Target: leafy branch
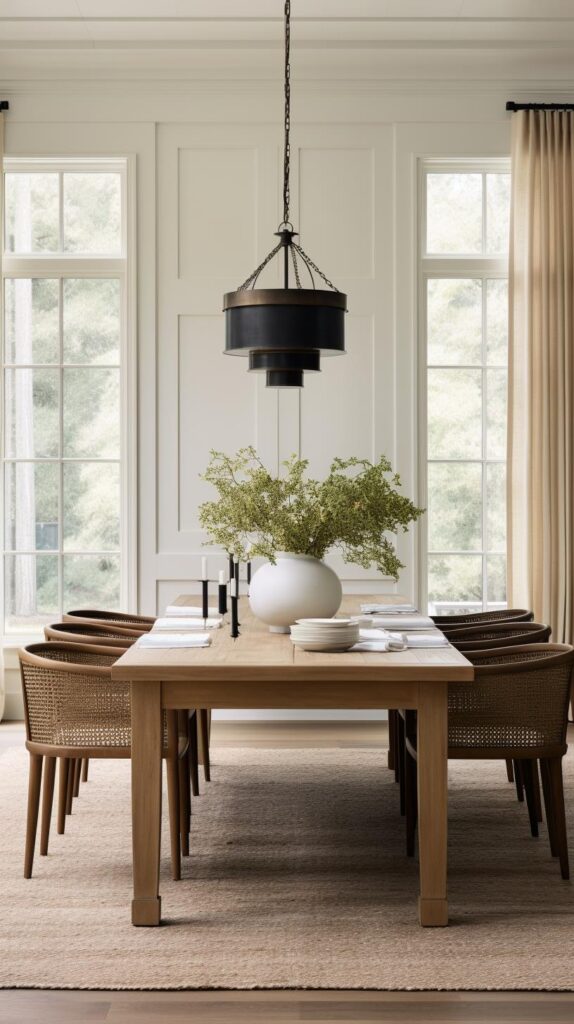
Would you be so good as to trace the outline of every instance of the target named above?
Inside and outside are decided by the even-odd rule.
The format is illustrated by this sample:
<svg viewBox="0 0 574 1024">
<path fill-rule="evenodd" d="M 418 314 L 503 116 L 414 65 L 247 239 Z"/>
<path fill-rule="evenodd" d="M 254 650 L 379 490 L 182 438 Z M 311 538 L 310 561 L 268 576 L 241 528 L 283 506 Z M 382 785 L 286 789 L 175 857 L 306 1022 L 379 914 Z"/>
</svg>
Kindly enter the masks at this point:
<svg viewBox="0 0 574 1024">
<path fill-rule="evenodd" d="M 274 563 L 278 551 L 311 555 L 321 560 L 330 548 L 339 548 L 345 561 L 369 568 L 373 563 L 383 575 L 397 578 L 402 566 L 390 537 L 418 519 L 424 511 L 399 492 L 400 479 L 384 455 L 374 464 L 364 459 L 333 459 L 328 476 L 322 481 L 306 478 L 308 461 L 293 455 L 283 463 L 284 475 L 277 477 L 269 473 L 252 447 L 239 450 L 234 457 L 212 450 L 209 464 L 202 478 L 216 488 L 218 498 L 200 505 L 199 518 L 211 541 L 244 560 L 248 557 L 262 556 Z"/>
</svg>

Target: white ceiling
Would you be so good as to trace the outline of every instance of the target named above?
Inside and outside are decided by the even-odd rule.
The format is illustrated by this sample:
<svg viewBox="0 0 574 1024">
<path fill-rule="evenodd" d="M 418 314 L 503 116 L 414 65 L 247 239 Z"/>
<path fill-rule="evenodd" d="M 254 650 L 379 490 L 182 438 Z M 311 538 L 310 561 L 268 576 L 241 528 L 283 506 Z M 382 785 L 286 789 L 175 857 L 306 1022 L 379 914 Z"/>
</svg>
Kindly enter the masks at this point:
<svg viewBox="0 0 574 1024">
<path fill-rule="evenodd" d="M 574 0 L 292 0 L 292 55 L 298 79 L 473 80 L 511 80 L 517 83 L 542 82 L 557 83 L 570 91 L 574 88 Z M 283 0 L 0 0 L 0 83 L 46 77 L 136 77 L 281 77 L 278 53 L 283 44 Z"/>
<path fill-rule="evenodd" d="M 179 48 L 234 45 L 273 48 L 281 43 L 283 0 L 0 0 L 0 48 L 93 47 Z M 558 47 L 574 40 L 574 0 L 292 0 L 293 43 L 303 47 L 392 47 L 521 48 L 527 44 L 545 48 Z"/>
</svg>

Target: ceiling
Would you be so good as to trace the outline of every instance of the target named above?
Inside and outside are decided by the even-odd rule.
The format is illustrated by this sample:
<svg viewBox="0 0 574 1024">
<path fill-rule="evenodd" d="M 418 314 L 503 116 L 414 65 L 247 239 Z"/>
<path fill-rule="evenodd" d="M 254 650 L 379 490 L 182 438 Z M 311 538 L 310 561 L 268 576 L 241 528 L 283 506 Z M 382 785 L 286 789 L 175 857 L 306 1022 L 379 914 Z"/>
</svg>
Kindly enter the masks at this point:
<svg viewBox="0 0 574 1024">
<path fill-rule="evenodd" d="M 346 77 L 461 77 L 555 78 L 570 85 L 574 63 L 574 0 L 292 0 L 292 41 L 299 72 L 310 77 L 326 77 L 331 69 Z M 215 74 L 223 67 L 248 73 L 250 67 L 275 75 L 277 50 L 283 45 L 283 0 L 0 0 L 0 74 L 7 79 L 15 69 L 39 74 L 42 68 L 116 68 L 150 68 Z"/>
<path fill-rule="evenodd" d="M 230 45 L 274 47 L 281 43 L 283 0 L 0 0 L 0 44 L 3 48 L 40 47 L 193 47 Z M 545 48 L 563 46 L 566 41 L 574 41 L 574 0 L 292 0 L 293 35 L 298 46 L 405 47 L 521 47 L 527 44 Z"/>
</svg>

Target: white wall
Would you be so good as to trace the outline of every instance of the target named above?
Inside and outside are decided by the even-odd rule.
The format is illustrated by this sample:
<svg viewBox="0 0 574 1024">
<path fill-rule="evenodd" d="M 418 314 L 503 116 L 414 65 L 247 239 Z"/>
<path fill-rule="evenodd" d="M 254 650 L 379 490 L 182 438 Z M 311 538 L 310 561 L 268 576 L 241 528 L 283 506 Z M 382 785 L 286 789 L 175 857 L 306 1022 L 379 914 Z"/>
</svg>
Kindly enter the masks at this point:
<svg viewBox="0 0 574 1024">
<path fill-rule="evenodd" d="M 307 378 L 302 394 L 266 390 L 260 377 L 247 375 L 245 361 L 223 357 L 222 294 L 237 287 L 270 248 L 280 215 L 281 131 L 280 83 L 236 81 L 146 83 L 5 82 L 0 91 L 10 102 L 6 131 L 6 155 L 135 155 L 137 164 L 137 220 L 139 455 L 138 588 L 141 612 L 155 612 L 179 592 L 189 592 L 198 573 L 202 536 L 197 524 L 197 505 L 207 493 L 197 474 L 205 466 L 210 447 L 230 449 L 255 443 L 270 466 L 295 451 L 310 459 L 312 472 L 323 473 L 334 455 L 389 456 L 408 494 L 417 501 L 416 161 L 423 156 L 501 156 L 509 153 L 509 122 L 504 110 L 508 87 L 478 82 L 473 93 L 456 83 L 429 88 L 428 83 L 293 82 L 293 220 L 300 231 L 303 247 L 348 296 L 348 356 L 325 361 L 322 374 Z M 417 539 L 414 531 L 399 540 L 400 555 L 406 566 L 398 585 L 332 559 L 349 591 L 397 592 L 417 600 L 419 573 Z M 14 654 L 7 653 L 7 715 L 18 715 L 20 708 Z"/>
</svg>

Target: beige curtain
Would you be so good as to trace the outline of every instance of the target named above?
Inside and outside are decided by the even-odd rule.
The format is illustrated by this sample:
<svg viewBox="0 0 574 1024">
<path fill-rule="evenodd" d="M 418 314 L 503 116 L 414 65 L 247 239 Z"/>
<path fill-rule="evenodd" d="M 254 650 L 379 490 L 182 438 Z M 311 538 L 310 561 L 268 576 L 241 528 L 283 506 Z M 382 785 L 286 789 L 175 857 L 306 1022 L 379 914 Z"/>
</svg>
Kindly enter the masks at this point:
<svg viewBox="0 0 574 1024">
<path fill-rule="evenodd" d="M 512 191 L 510 245 L 508 496 L 508 580 L 510 605 L 533 608 L 536 620 L 551 624 L 555 642 L 574 640 L 574 496 L 573 492 L 574 388 L 574 113 L 565 111 L 519 111 L 512 116 Z"/>
<path fill-rule="evenodd" d="M 4 245 L 3 213 L 4 209 L 3 186 L 4 182 L 3 173 L 4 133 L 4 115 L 0 110 L 0 340 L 2 340 L 4 319 L 3 310 L 3 294 L 4 292 L 2 280 L 2 257 Z M 5 679 L 3 657 L 3 647 L 0 642 L 0 720 L 2 719 L 5 703 Z M 0 640 L 4 631 L 4 623 L 0 623 Z M 2 388 L 4 383 L 0 381 Z"/>
</svg>

